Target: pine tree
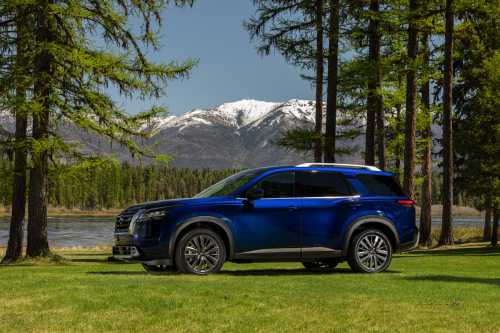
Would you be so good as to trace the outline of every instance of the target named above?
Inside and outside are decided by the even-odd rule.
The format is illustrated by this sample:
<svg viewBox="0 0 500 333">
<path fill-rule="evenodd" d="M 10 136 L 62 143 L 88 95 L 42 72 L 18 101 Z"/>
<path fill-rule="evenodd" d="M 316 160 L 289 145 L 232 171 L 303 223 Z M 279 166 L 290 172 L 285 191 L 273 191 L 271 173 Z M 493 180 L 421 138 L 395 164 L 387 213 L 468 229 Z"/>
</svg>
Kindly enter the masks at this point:
<svg viewBox="0 0 500 333">
<path fill-rule="evenodd" d="M 339 0 L 329 0 L 329 14 L 328 37 L 329 42 L 328 47 L 328 66 L 327 83 L 328 81 L 327 96 L 326 122 L 325 141 L 325 162 L 331 163 L 335 162 L 337 126 L 337 92 L 338 90 L 339 58 L 340 10 L 340 5 Z"/>
<path fill-rule="evenodd" d="M 377 152 L 378 158 L 378 164 L 381 169 L 385 169 L 385 132 L 384 130 L 385 122 L 383 110 L 382 89 L 382 79 L 380 55 L 381 42 L 380 31 L 380 5 L 378 0 L 371 0 L 369 8 L 369 24 L 368 28 L 369 42 L 369 55 L 370 73 L 368 79 L 367 116 L 367 121 L 365 159 L 366 164 L 371 165 L 375 165 L 375 152 Z"/>
<path fill-rule="evenodd" d="M 159 97 L 166 81 L 185 76 L 193 65 L 192 60 L 182 64 L 156 64 L 149 61 L 144 52 L 145 48 L 151 46 L 156 50 L 157 44 L 155 29 L 161 22 L 160 15 L 165 1 L 135 1 L 131 2 L 115 1 L 74 1 L 39 0 L 21 5 L 35 18 L 31 33 L 30 51 L 25 55 L 29 60 L 23 67 L 23 75 L 32 79 L 32 91 L 29 109 L 32 113 L 33 127 L 30 151 L 32 166 L 30 170 L 27 256 L 43 256 L 49 253 L 47 237 L 47 214 L 49 161 L 96 158 L 82 155 L 77 147 L 66 142 L 56 134 L 58 125 L 68 123 L 107 137 L 130 149 L 134 156 L 148 153 L 136 144 L 132 137 L 148 135 L 139 130 L 142 123 L 162 110 L 157 108 L 130 117 L 126 114 L 102 91 L 109 86 L 116 86 L 124 96 Z M 143 23 L 140 29 L 129 30 L 128 23 L 133 18 Z M 95 36 L 100 36 L 109 47 L 104 49 L 96 45 Z M 13 1 L 12 6 L 16 10 L 21 4 Z"/>
<path fill-rule="evenodd" d="M 453 239 L 452 218 L 453 192 L 453 144 L 452 105 L 453 101 L 452 93 L 453 71 L 453 37 L 454 23 L 453 0 L 446 0 L 445 13 L 445 48 L 444 71 L 443 104 L 443 192 L 443 201 L 442 224 L 441 233 L 439 241 L 439 245 L 449 245 L 454 243 Z"/>
<path fill-rule="evenodd" d="M 315 17 L 316 33 L 316 81 L 315 106 L 316 110 L 315 117 L 315 132 L 317 137 L 314 150 L 314 158 L 315 162 L 322 162 L 323 158 L 323 146 L 321 138 L 322 137 L 323 119 L 323 99 L 324 53 L 324 30 L 323 26 L 324 6 L 324 0 L 316 0 L 316 13 Z"/>
<path fill-rule="evenodd" d="M 432 131 L 431 126 L 432 122 L 430 88 L 430 77 L 426 69 L 423 74 L 428 76 L 423 78 L 423 83 L 421 87 L 422 104 L 422 108 L 425 113 L 426 126 L 423 132 L 424 148 L 423 154 L 422 173 L 423 178 L 421 194 L 420 233 L 420 244 L 427 246 L 431 245 L 432 207 Z M 429 66 L 430 59 L 429 40 L 429 33 L 425 31 L 422 35 L 422 53 L 424 66 Z"/>
<path fill-rule="evenodd" d="M 418 0 L 410 0 L 409 5 L 409 14 L 407 55 L 408 59 L 406 81 L 406 105 L 405 128 L 404 173 L 404 189 L 407 195 L 411 198 L 415 198 L 415 179 L 416 157 L 416 126 L 417 104 L 416 96 L 417 92 L 416 74 L 418 46 L 418 35 L 417 20 L 416 16 L 419 9 L 418 5 Z"/>
<path fill-rule="evenodd" d="M 26 104 L 26 83 L 22 74 L 22 69 L 26 62 L 28 27 L 30 23 L 30 17 L 22 6 L 15 9 L 9 8 L 14 17 L 12 26 L 8 25 L 8 29 L 15 30 L 15 53 L 10 71 L 15 85 L 13 104 L 9 103 L 8 95 L 5 107 L 13 109 L 15 114 L 15 138 L 13 142 L 14 160 L 13 185 L 12 193 L 11 216 L 9 238 L 6 252 L 2 262 L 7 263 L 13 262 L 17 260 L 22 256 L 24 233 L 24 221 L 26 205 L 26 198 L 27 138 L 27 128 L 28 122 Z M 10 80 L 10 75 L 6 75 L 5 79 Z"/>
<path fill-rule="evenodd" d="M 245 24 L 252 40 L 259 39 L 257 49 L 259 53 L 268 55 L 271 49 L 275 49 L 283 55 L 287 61 L 307 71 L 314 71 L 314 77 L 303 75 L 305 79 L 314 81 L 316 107 L 314 132 L 309 129 L 293 129 L 284 135 L 278 144 L 295 149 L 313 151 L 315 161 L 321 162 L 323 158 L 323 142 L 322 138 L 323 110 L 324 51 L 324 32 L 325 0 L 254 0 L 257 11 L 255 16 L 250 18 Z"/>
</svg>

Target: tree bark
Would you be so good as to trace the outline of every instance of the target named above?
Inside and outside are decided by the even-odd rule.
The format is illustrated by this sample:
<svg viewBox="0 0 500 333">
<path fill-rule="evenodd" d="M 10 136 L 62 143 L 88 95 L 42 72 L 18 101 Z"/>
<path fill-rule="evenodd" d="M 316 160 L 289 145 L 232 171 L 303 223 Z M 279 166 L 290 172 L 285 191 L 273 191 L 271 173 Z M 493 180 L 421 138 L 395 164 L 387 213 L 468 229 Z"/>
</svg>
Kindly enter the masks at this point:
<svg viewBox="0 0 500 333">
<path fill-rule="evenodd" d="M 315 132 L 318 138 L 317 139 L 314 148 L 314 156 L 315 162 L 322 162 L 323 148 L 321 137 L 322 136 L 323 110 L 323 86 L 324 66 L 323 35 L 324 37 L 323 26 L 324 5 L 323 0 L 316 0 L 316 72 L 316 104 L 315 127 Z"/>
<path fill-rule="evenodd" d="M 402 153 L 402 147 L 399 140 L 398 140 L 396 144 L 395 151 L 395 173 L 397 180 L 398 184 L 401 184 L 401 159 L 400 157 Z M 399 102 L 396 106 L 396 134 L 397 134 L 401 133 L 403 129 L 401 127 L 402 124 L 401 117 L 402 106 Z M 398 74 L 398 89 L 401 89 L 402 83 L 402 79 L 401 75 Z"/>
<path fill-rule="evenodd" d="M 32 154 L 33 165 L 30 171 L 30 187 L 28 211 L 28 223 L 27 256 L 32 257 L 46 256 L 50 253 L 47 235 L 47 214 L 48 184 L 48 149 L 50 108 L 51 86 L 51 82 L 53 74 L 53 68 L 52 64 L 53 58 L 49 50 L 44 50 L 35 58 L 36 78 L 33 92 L 35 100 L 39 103 L 40 107 L 33 115 L 33 137 L 40 149 L 35 149 Z M 40 10 L 37 14 L 36 21 L 37 31 L 36 36 L 37 42 L 41 45 L 48 43 L 53 39 L 53 18 L 49 16 L 48 8 L 52 0 L 42 2 Z"/>
<path fill-rule="evenodd" d="M 432 241 L 431 236 L 432 216 L 431 218 L 432 196 L 432 131 L 431 126 L 432 122 L 430 98 L 430 78 L 427 76 L 422 86 L 422 102 L 427 121 L 426 126 L 423 132 L 423 138 L 425 141 L 425 146 L 423 154 L 422 174 L 424 179 L 422 184 L 421 199 L 420 230 L 420 244 L 424 246 L 430 246 Z M 429 48 L 428 44 L 429 34 L 425 32 L 422 37 L 423 55 L 423 60 L 424 64 L 428 65 L 430 60 Z"/>
<path fill-rule="evenodd" d="M 492 232 L 492 225 L 491 221 L 492 215 L 492 204 L 491 195 L 487 195 L 486 199 L 485 216 L 483 234 L 483 241 L 489 241 L 491 240 Z"/>
<path fill-rule="evenodd" d="M 500 216 L 500 209 L 496 208 L 495 208 L 493 212 L 493 223 L 492 230 L 491 245 L 493 246 L 497 246 L 498 242 L 498 231 Z"/>
<path fill-rule="evenodd" d="M 418 48 L 418 32 L 415 21 L 415 17 L 418 7 L 417 0 L 410 0 L 409 8 L 410 12 L 410 21 L 408 31 L 408 42 L 407 46 L 408 60 L 406 98 L 405 140 L 404 167 L 404 190 L 409 197 L 414 199 L 415 195 L 416 144 L 416 97 L 417 93 L 416 74 L 416 63 Z"/>
<path fill-rule="evenodd" d="M 378 167 L 382 169 L 386 169 L 385 144 L 385 129 L 383 103 L 381 75 L 380 48 L 380 20 L 379 16 L 380 10 L 379 0 L 371 0 L 369 9 L 371 13 L 368 31 L 369 31 L 369 53 L 370 67 L 371 71 L 368 82 L 368 93 L 367 108 L 372 115 L 375 123 L 374 128 L 370 129 L 370 135 L 374 136 L 372 150 L 376 150 L 378 161 Z M 370 155 L 373 155 L 373 161 L 375 153 L 371 150 Z"/>
<path fill-rule="evenodd" d="M 22 257 L 24 230 L 24 222 L 26 206 L 26 197 L 27 153 L 26 145 L 27 129 L 27 116 L 24 103 L 26 96 L 26 87 L 22 78 L 22 73 L 23 67 L 26 63 L 25 55 L 26 51 L 25 32 L 26 18 L 22 9 L 16 10 L 16 27 L 17 31 L 16 44 L 17 45 L 15 74 L 16 100 L 15 113 L 16 121 L 15 138 L 13 187 L 12 206 L 8 245 L 2 263 L 8 263 L 16 261 Z"/>
<path fill-rule="evenodd" d="M 453 147 L 452 116 L 452 91 L 453 69 L 453 35 L 454 23 L 453 0 L 446 0 L 445 17 L 445 48 L 444 71 L 443 108 L 443 191 L 443 198 L 442 226 L 439 245 L 450 245 L 454 243 L 453 237 L 452 216 L 453 192 Z"/>
<path fill-rule="evenodd" d="M 328 79 L 327 102 L 326 123 L 325 146 L 325 162 L 335 162 L 336 146 L 337 105 L 338 73 L 338 52 L 339 30 L 339 0 L 330 0 L 329 34 L 328 68 Z"/>
</svg>

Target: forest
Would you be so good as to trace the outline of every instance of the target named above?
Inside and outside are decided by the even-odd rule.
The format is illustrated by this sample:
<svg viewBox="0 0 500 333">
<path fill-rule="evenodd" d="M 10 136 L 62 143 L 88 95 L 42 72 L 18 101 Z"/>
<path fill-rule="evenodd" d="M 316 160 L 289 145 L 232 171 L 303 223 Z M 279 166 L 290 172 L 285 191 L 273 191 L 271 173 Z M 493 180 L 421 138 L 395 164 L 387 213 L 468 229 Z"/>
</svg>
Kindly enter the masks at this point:
<svg viewBox="0 0 500 333">
<path fill-rule="evenodd" d="M 500 215 L 500 50 L 500 0 L 461 1 L 457 0 L 355 0 L 253 0 L 255 15 L 242 19 L 250 41 L 262 56 L 277 53 L 304 73 L 300 76 L 312 84 L 316 106 L 314 130 L 297 128 L 285 133 L 278 143 L 288 148 L 312 152 L 317 162 L 334 162 L 346 149 L 338 149 L 338 140 L 348 140 L 351 133 L 344 133 L 337 121 L 339 114 L 364 120 L 365 164 L 392 171 L 399 176 L 405 192 L 421 204 L 420 228 L 422 245 L 429 245 L 431 230 L 431 204 L 443 204 L 442 223 L 439 245 L 453 245 L 453 205 L 464 198 L 486 212 L 485 227 L 493 245 L 497 244 Z M 169 6 L 196 6 L 196 1 L 183 0 L 113 1 L 38 0 L 26 1 L 7 0 L 0 3 L 0 109 L 16 118 L 14 134 L 0 125 L 2 161 L 2 204 L 11 207 L 10 236 L 5 261 L 16 261 L 23 253 L 23 233 L 27 231 L 26 257 L 42 257 L 50 255 L 47 233 L 47 208 L 49 204 L 88 208 L 117 206 L 139 201 L 175 196 L 187 196 L 233 171 L 176 170 L 157 165 L 139 166 L 110 162 L 106 156 L 85 155 L 74 143 L 65 141 L 56 131 L 58 124 L 67 123 L 104 137 L 128 149 L 134 158 L 148 157 L 161 162 L 163 157 L 136 143 L 151 134 L 142 130 L 144 123 L 166 111 L 158 105 L 133 115 L 126 113 L 108 93 L 111 86 L 122 96 L 153 100 L 165 94 L 168 82 L 187 78 L 198 61 L 191 59 L 161 63 L 153 61 L 151 55 L 160 49 L 158 33 L 162 23 L 162 12 Z"/>
<path fill-rule="evenodd" d="M 164 199 L 192 197 L 214 183 L 233 174 L 239 170 L 228 169 L 222 170 L 198 169 L 176 169 L 164 164 L 136 165 L 125 162 L 108 161 L 96 165 L 81 164 L 60 168 L 57 173 L 49 174 L 48 204 L 53 207 L 94 211 L 113 209 L 122 209 L 133 204 Z M 12 200 L 12 163 L 0 162 L 0 205 L 9 206 Z"/>
</svg>

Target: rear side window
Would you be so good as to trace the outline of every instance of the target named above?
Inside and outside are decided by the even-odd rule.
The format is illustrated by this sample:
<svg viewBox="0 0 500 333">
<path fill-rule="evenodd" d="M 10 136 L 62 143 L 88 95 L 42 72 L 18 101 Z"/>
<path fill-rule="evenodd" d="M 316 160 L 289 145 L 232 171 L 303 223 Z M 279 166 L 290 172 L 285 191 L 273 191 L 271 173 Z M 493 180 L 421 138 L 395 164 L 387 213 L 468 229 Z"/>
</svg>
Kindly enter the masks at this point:
<svg viewBox="0 0 500 333">
<path fill-rule="evenodd" d="M 397 183 L 394 178 L 389 176 L 371 175 L 358 175 L 357 179 L 361 181 L 369 193 L 374 195 L 383 196 L 405 196 L 405 194 Z"/>
<path fill-rule="evenodd" d="M 266 177 L 254 186 L 254 188 L 261 188 L 264 192 L 264 198 L 289 198 L 294 196 L 294 172 L 278 172 L 270 175 Z"/>
<path fill-rule="evenodd" d="M 316 171 L 308 172 L 302 171 L 296 173 L 296 197 L 319 197 L 342 196 L 352 195 L 352 191 L 348 182 L 342 174 L 335 172 L 326 172 Z"/>
</svg>

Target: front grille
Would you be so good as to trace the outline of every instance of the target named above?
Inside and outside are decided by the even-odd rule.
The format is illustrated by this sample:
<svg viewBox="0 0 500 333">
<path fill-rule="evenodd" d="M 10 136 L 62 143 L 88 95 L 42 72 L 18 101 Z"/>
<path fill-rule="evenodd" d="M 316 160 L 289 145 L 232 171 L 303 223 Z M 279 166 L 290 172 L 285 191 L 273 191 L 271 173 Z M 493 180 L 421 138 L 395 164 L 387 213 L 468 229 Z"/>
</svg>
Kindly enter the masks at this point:
<svg viewBox="0 0 500 333">
<path fill-rule="evenodd" d="M 142 209 L 140 206 L 133 206 L 131 207 L 130 207 L 125 210 L 117 217 L 115 225 L 115 233 L 121 233 L 128 232 L 128 230 L 131 220 L 135 213 Z"/>
</svg>

